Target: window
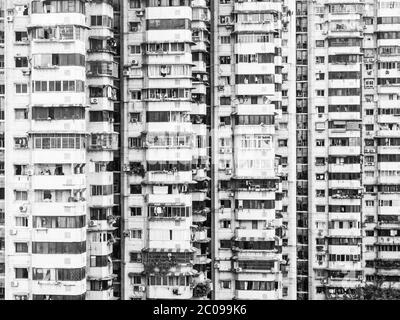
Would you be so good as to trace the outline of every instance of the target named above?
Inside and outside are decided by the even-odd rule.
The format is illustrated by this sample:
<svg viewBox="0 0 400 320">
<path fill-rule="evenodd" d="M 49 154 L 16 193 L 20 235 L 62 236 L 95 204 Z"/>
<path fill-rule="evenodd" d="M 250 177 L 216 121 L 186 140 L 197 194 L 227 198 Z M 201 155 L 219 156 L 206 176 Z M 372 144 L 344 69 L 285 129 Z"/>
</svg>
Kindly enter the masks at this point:
<svg viewBox="0 0 400 320">
<path fill-rule="evenodd" d="M 28 109 L 15 109 L 15 120 L 23 120 L 28 119 Z"/>
<path fill-rule="evenodd" d="M 130 215 L 133 216 L 141 216 L 142 214 L 142 208 L 140 207 L 131 207 L 130 210 Z"/>
<path fill-rule="evenodd" d="M 220 240 L 220 248 L 225 249 L 223 248 L 227 249 L 230 249 L 232 246 L 231 240 Z"/>
<path fill-rule="evenodd" d="M 369 207 L 373 207 L 374 205 L 374 201 L 372 200 L 366 200 L 365 203 L 366 206 Z"/>
<path fill-rule="evenodd" d="M 15 278 L 18 279 L 28 279 L 28 268 L 15 268 Z"/>
<path fill-rule="evenodd" d="M 26 217 L 15 217 L 15 225 L 19 227 L 28 227 L 28 218 Z"/>
<path fill-rule="evenodd" d="M 319 90 L 321 89 L 317 90 L 316 91 L 316 95 L 319 96 L 323 96 L 321 97 L 325 96 L 325 90 Z"/>
<path fill-rule="evenodd" d="M 221 56 L 219 57 L 220 63 L 221 64 L 231 64 L 231 57 L 229 56 Z"/>
<path fill-rule="evenodd" d="M 129 137 L 128 140 L 128 147 L 131 148 L 141 148 L 142 146 L 142 141 L 141 137 Z"/>
<path fill-rule="evenodd" d="M 15 252 L 18 253 L 28 253 L 28 244 L 26 243 L 15 243 Z"/>
<path fill-rule="evenodd" d="M 16 32 L 15 33 L 15 41 L 18 42 L 28 41 L 28 35 L 26 31 L 18 31 Z"/>
<path fill-rule="evenodd" d="M 128 47 L 130 48 L 130 54 L 141 54 L 141 46 L 139 45 L 132 45 Z"/>
<path fill-rule="evenodd" d="M 324 40 L 316 40 L 316 47 L 324 47 Z"/>
<path fill-rule="evenodd" d="M 225 229 L 230 229 L 231 227 L 231 221 L 229 220 L 221 220 L 220 223 L 220 228 Z"/>
<path fill-rule="evenodd" d="M 220 39 L 220 43 L 223 44 L 229 44 L 231 40 L 230 36 L 221 36 Z"/>
<path fill-rule="evenodd" d="M 131 92 L 130 90 L 131 99 L 134 100 L 141 100 L 141 91 L 139 90 L 132 90 Z"/>
<path fill-rule="evenodd" d="M 323 139 L 316 139 L 316 146 L 321 146 L 319 147 L 325 146 L 325 140 Z"/>
<path fill-rule="evenodd" d="M 15 84 L 15 90 L 16 94 L 24 94 L 28 93 L 28 85 L 26 84 Z"/>
<path fill-rule="evenodd" d="M 131 229 L 133 230 L 129 230 L 129 237 L 132 239 L 141 239 L 142 237 L 142 230 L 140 229 Z"/>
<path fill-rule="evenodd" d="M 373 131 L 374 129 L 374 125 L 372 124 L 369 124 L 365 125 L 365 130 L 368 131 Z"/>
<path fill-rule="evenodd" d="M 130 262 L 141 262 L 142 260 L 142 254 L 139 252 L 130 252 L 129 254 L 130 258 Z"/>
<path fill-rule="evenodd" d="M 15 191 L 15 200 L 18 201 L 25 201 L 29 198 L 28 197 L 27 191 Z"/>
<path fill-rule="evenodd" d="M 15 57 L 15 67 L 18 68 L 24 68 L 28 67 L 28 58 L 26 57 Z"/>
<path fill-rule="evenodd" d="M 132 9 L 137 9 L 141 8 L 141 5 L 140 0 L 129 0 L 129 8 Z"/>
<path fill-rule="evenodd" d="M 231 287 L 231 280 L 221 280 L 220 283 L 220 288 L 223 289 L 230 289 Z"/>
<path fill-rule="evenodd" d="M 141 194 L 142 192 L 142 188 L 140 184 L 136 184 L 138 185 L 130 185 L 130 194 Z"/>
</svg>

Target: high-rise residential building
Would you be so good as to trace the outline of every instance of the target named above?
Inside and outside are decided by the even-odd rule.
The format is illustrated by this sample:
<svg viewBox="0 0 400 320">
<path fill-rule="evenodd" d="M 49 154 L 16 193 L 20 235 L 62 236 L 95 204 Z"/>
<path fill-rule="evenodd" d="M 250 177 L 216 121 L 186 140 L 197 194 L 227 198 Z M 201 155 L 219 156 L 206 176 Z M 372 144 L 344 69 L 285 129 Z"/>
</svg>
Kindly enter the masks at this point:
<svg viewBox="0 0 400 320">
<path fill-rule="evenodd" d="M 302 294 L 308 288 L 308 299 L 334 298 L 349 294 L 358 286 L 375 281 L 382 281 L 384 285 L 399 286 L 398 206 L 400 205 L 398 172 L 400 155 L 397 147 L 400 137 L 398 113 L 399 95 L 399 75 L 400 3 L 396 1 L 316 1 L 306 4 L 298 2 L 303 19 L 298 25 L 301 29 L 308 28 L 306 38 L 302 38 L 298 45 L 307 47 L 308 69 L 298 70 L 308 81 L 308 228 L 308 285 L 303 278 L 297 293 Z"/>
<path fill-rule="evenodd" d="M 0 299 L 62 300 L 67 299 L 108 300 L 176 299 L 305 300 L 344 298 L 360 286 L 377 281 L 400 287 L 400 213 L 400 119 L 400 2 L 391 0 L 262 0 L 8 0 L 0 2 Z"/>
<path fill-rule="evenodd" d="M 0 300 L 4 299 L 4 290 L 5 282 L 4 284 L 5 261 L 4 259 L 5 255 L 5 231 L 4 227 L 5 219 L 4 191 L 4 123 L 5 95 L 4 66 L 5 68 L 4 51 L 4 25 L 5 7 L 3 3 L 0 3 Z"/>
<path fill-rule="evenodd" d="M 5 145 L 7 150 L 6 179 L 9 186 L 6 190 L 6 205 L 8 212 L 5 218 L 6 238 L 5 275 L 6 299 L 58 300 L 63 299 L 113 299 L 113 280 L 117 275 L 113 273 L 113 262 L 111 256 L 113 250 L 115 213 L 113 167 L 114 151 L 118 150 L 118 134 L 114 130 L 114 105 L 118 99 L 118 88 L 114 85 L 119 76 L 118 65 L 114 60 L 116 48 L 113 32 L 113 7 L 110 1 L 22 1 L 6 1 L 5 43 L 6 80 L 6 137 Z"/>
<path fill-rule="evenodd" d="M 208 93 L 209 89 L 209 56 L 210 36 L 209 29 L 210 11 L 205 0 L 150 1 L 123 1 L 122 7 L 121 48 L 122 70 L 121 126 L 122 174 L 121 178 L 122 220 L 122 299 L 188 299 L 206 297 L 210 290 L 210 230 L 207 224 L 209 209 L 208 193 L 210 160 L 208 151 L 207 118 L 209 107 Z"/>
<path fill-rule="evenodd" d="M 282 260 L 282 200 L 283 196 L 282 183 L 282 157 L 276 153 L 279 128 L 288 124 L 278 123 L 282 113 L 282 31 L 284 15 L 283 1 L 214 1 L 212 10 L 214 15 L 213 23 L 212 92 L 212 159 L 213 165 L 212 178 L 213 282 L 214 286 L 213 297 L 217 299 L 256 299 L 267 300 L 282 299 L 283 295 L 281 266 Z"/>
</svg>

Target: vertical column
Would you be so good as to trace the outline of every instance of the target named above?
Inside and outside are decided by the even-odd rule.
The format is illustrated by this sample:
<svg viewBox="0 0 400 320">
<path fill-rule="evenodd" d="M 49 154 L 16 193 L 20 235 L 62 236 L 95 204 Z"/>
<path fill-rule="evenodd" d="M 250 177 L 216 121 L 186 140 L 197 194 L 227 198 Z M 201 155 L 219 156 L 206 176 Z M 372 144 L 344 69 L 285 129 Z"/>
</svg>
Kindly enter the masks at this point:
<svg viewBox="0 0 400 320">
<path fill-rule="evenodd" d="M 114 215 L 114 168 L 114 154 L 118 149 L 118 135 L 114 127 L 114 110 L 118 100 L 118 63 L 114 61 L 114 57 L 117 53 L 118 43 L 114 36 L 113 26 L 115 22 L 112 2 L 97 0 L 87 5 L 87 20 L 90 27 L 87 38 L 87 76 L 89 111 L 87 126 L 89 134 L 88 143 L 87 175 L 88 181 L 88 268 L 87 281 L 88 285 L 87 300 L 108 300 L 114 298 L 113 289 L 113 263 L 111 257 L 115 240 L 114 233 L 116 229 L 114 225 L 118 217 Z"/>
</svg>

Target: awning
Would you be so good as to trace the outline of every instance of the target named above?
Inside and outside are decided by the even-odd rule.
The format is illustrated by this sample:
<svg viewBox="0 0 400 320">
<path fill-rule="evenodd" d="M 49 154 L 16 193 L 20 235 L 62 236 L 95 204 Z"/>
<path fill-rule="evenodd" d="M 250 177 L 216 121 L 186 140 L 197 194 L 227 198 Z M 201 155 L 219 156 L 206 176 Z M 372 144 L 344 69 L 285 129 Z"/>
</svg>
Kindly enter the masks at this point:
<svg viewBox="0 0 400 320">
<path fill-rule="evenodd" d="M 87 277 L 89 281 L 90 280 L 111 280 L 117 276 L 114 274 L 111 275 L 102 277 L 90 276 Z"/>
<path fill-rule="evenodd" d="M 192 276 L 197 275 L 196 269 L 192 271 L 182 272 L 169 272 L 162 275 L 166 276 Z M 153 276 L 160 275 L 160 273 L 147 273 L 143 272 L 143 274 L 145 274 L 149 276 Z"/>
<path fill-rule="evenodd" d="M 197 251 L 197 249 L 193 247 L 192 248 L 186 249 L 165 248 L 143 248 L 142 250 L 143 252 L 156 253 L 164 253 L 162 252 L 169 253 L 193 253 Z"/>
<path fill-rule="evenodd" d="M 26 107 L 22 107 L 20 108 L 34 107 L 43 108 L 54 107 L 58 108 L 59 107 L 77 107 L 88 108 L 89 106 L 90 105 L 77 104 L 73 104 L 69 103 L 71 104 L 30 104 L 30 105 Z"/>
<path fill-rule="evenodd" d="M 273 237 L 265 237 L 267 238 L 259 237 L 234 237 L 233 240 L 236 241 L 268 241 L 275 241 L 275 238 Z"/>
</svg>

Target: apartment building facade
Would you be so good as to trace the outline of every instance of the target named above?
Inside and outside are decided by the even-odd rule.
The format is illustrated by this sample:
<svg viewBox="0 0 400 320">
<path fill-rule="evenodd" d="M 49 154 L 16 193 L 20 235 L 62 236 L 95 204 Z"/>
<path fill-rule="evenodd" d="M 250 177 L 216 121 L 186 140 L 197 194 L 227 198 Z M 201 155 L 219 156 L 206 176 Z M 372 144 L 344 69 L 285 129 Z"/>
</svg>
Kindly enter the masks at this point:
<svg viewBox="0 0 400 320">
<path fill-rule="evenodd" d="M 4 70 L 5 65 L 4 56 L 4 24 L 5 8 L 4 4 L 0 4 L 0 121 L 1 125 L 0 132 L 0 190 L 0 300 L 4 299 L 5 289 L 4 277 L 5 269 L 5 229 L 4 227 L 5 221 L 4 188 L 5 187 L 4 182 L 4 125 L 5 93 Z"/>
<path fill-rule="evenodd" d="M 398 286 L 397 206 L 399 200 L 397 186 L 397 160 L 398 121 L 396 117 L 398 101 L 398 75 L 399 3 L 395 1 L 296 1 L 296 53 L 297 159 L 297 245 L 298 249 L 297 270 L 297 299 L 339 299 L 352 296 L 356 287 L 380 281 L 384 286 Z"/>
<path fill-rule="evenodd" d="M 9 0 L 0 5 L 0 299 L 58 300 L 63 299 L 111 300 L 174 299 L 304 300 L 341 299 L 352 294 L 356 287 L 379 281 L 386 285 L 399 286 L 399 177 L 400 25 L 400 5 L 397 1 L 371 0 L 260 1 L 240 0 L 47 0 L 43 1 Z"/>
<path fill-rule="evenodd" d="M 123 85 L 122 92 L 123 110 L 121 114 L 122 182 L 121 186 L 123 217 L 122 231 L 123 261 L 122 277 L 123 281 L 122 295 L 123 299 L 205 299 L 210 292 L 210 230 L 207 226 L 209 181 L 208 173 L 210 165 L 207 143 L 207 119 L 209 80 L 208 76 L 209 26 L 210 15 L 209 4 L 205 1 L 157 1 L 123 1 L 122 31 Z"/>
<path fill-rule="evenodd" d="M 220 1 L 214 3 L 213 9 L 214 17 L 213 21 L 214 51 L 213 57 L 212 126 L 212 150 L 213 170 L 212 174 L 213 250 L 213 299 L 245 299 L 274 300 L 283 298 L 282 273 L 281 268 L 282 263 L 283 225 L 282 202 L 283 195 L 282 184 L 282 157 L 275 152 L 278 145 L 278 123 L 282 115 L 282 30 L 287 12 L 281 1 Z M 286 127 L 285 123 L 279 123 L 279 127 Z"/>
<path fill-rule="evenodd" d="M 8 151 L 6 168 L 7 176 L 6 205 L 9 211 L 5 218 L 6 240 L 6 299 L 60 300 L 113 299 L 113 265 L 111 257 L 114 240 L 113 234 L 115 218 L 112 209 L 114 202 L 113 174 L 108 168 L 118 147 L 118 140 L 112 123 L 114 103 L 118 98 L 113 80 L 118 77 L 118 68 L 113 60 L 112 3 L 108 1 L 94 1 L 90 3 L 75 1 L 7 1 L 6 33 L 6 75 L 7 135 L 5 144 Z"/>
</svg>

